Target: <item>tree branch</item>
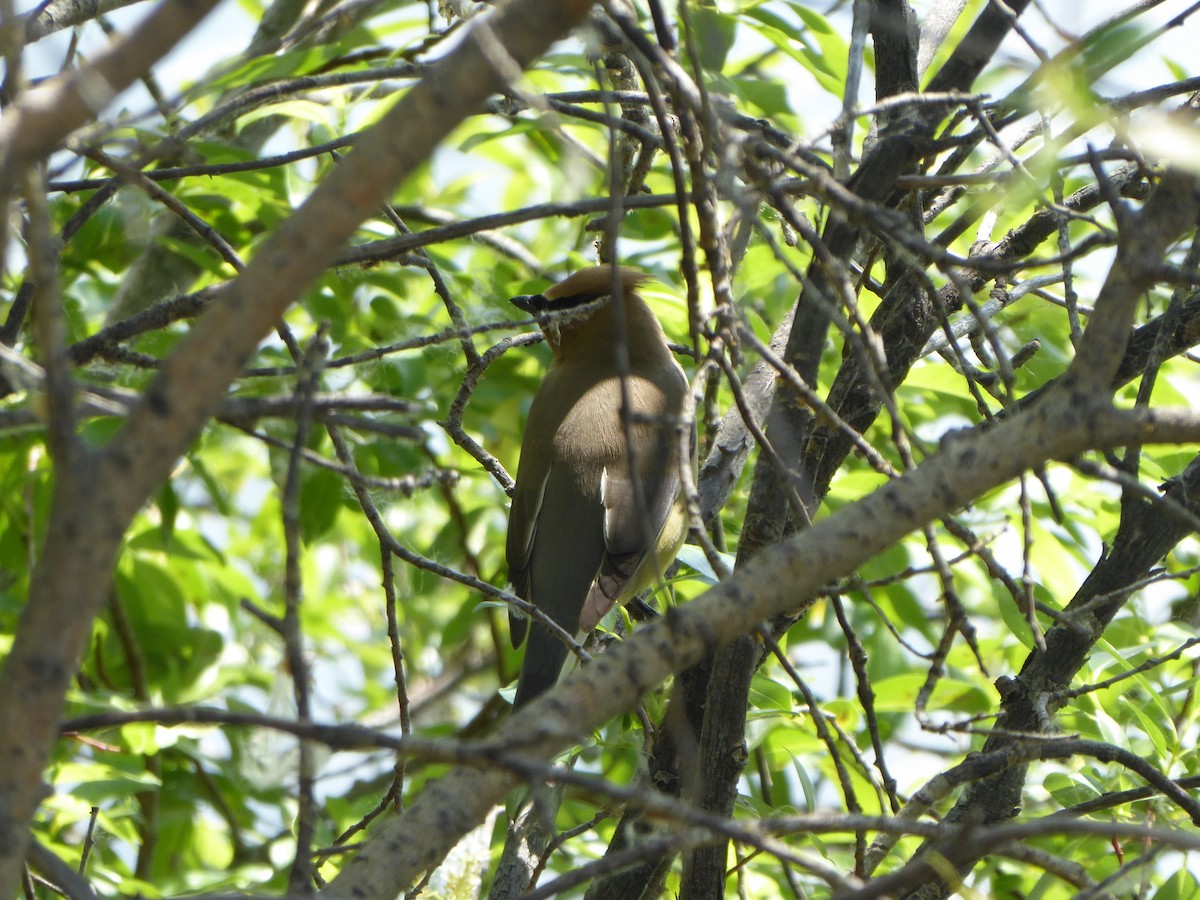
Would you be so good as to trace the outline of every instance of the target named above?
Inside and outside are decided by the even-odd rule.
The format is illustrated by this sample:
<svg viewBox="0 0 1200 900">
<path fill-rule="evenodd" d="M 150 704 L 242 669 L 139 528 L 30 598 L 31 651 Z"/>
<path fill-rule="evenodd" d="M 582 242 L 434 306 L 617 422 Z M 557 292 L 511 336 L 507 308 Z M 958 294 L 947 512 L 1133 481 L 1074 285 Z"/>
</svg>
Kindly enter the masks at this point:
<svg viewBox="0 0 1200 900">
<path fill-rule="evenodd" d="M 285 310 L 324 269 L 360 223 L 374 213 L 387 193 L 426 159 L 448 132 L 511 76 L 579 22 L 592 4 L 581 0 L 547 6 L 539 0 L 520 0 L 477 20 L 458 47 L 445 57 L 364 136 L 351 154 L 265 243 L 239 278 L 229 284 L 164 364 L 121 431 L 100 452 L 80 453 L 76 464 L 58 471 L 45 546 L 55 552 L 38 560 L 13 646 L 0 677 L 0 877 L 0 895 L 13 895 L 18 884 L 31 820 L 41 796 L 41 775 L 52 747 L 63 698 L 108 591 L 109 576 L 122 537 L 131 520 L 220 405 L 226 389 Z M 10 168 L 46 152 L 90 110 L 74 77 L 69 76 L 38 100 L 54 97 L 61 101 L 54 117 L 33 101 L 9 109 L 0 123 L 0 161 Z M 197 0 L 188 19 L 173 2 L 163 6 L 134 37 L 161 26 L 160 43 L 210 4 Z M 137 77 L 131 62 L 110 53 L 84 72 L 93 77 L 109 75 L 108 85 Z M 143 59 L 127 42 L 117 45 L 139 61 Z"/>
<path fill-rule="evenodd" d="M 1060 390 L 1039 407 L 982 432 L 946 440 L 941 451 L 910 472 L 783 543 L 765 549 L 724 583 L 645 627 L 512 716 L 486 744 L 500 752 L 517 751 L 543 761 L 584 739 L 591 730 L 634 706 L 638 698 L 668 677 L 702 661 L 724 644 L 777 615 L 808 606 L 826 584 L 844 576 L 911 531 L 966 504 L 983 493 L 1053 459 L 1070 458 L 1087 449 L 1101 449 L 1135 441 L 1188 441 L 1200 438 L 1200 415 L 1190 411 L 1117 410 L 1103 398 L 1083 402 Z M 459 768 L 436 781 L 398 818 L 387 823 L 326 889 L 330 897 L 394 896 L 432 866 L 518 782 L 512 774 Z"/>
</svg>

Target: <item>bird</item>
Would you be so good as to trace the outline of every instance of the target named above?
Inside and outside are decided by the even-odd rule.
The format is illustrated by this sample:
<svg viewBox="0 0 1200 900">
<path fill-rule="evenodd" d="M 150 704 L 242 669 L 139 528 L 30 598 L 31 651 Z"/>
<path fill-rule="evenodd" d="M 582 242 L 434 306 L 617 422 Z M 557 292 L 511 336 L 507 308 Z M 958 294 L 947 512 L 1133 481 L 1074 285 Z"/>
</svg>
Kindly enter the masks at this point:
<svg viewBox="0 0 1200 900">
<path fill-rule="evenodd" d="M 533 398 L 523 434 L 508 523 L 506 557 L 513 593 L 537 607 L 572 636 L 589 633 L 615 604 L 625 604 L 663 574 L 685 540 L 687 519 L 682 494 L 680 423 L 690 422 L 690 391 L 685 373 L 671 352 L 661 324 L 637 290 L 649 276 L 634 268 L 600 265 L 578 271 L 539 294 L 511 298 L 518 309 L 537 317 L 553 359 Z M 510 634 L 515 648 L 529 634 L 512 706 L 520 707 L 556 684 L 569 650 L 545 625 L 510 610 Z"/>
</svg>

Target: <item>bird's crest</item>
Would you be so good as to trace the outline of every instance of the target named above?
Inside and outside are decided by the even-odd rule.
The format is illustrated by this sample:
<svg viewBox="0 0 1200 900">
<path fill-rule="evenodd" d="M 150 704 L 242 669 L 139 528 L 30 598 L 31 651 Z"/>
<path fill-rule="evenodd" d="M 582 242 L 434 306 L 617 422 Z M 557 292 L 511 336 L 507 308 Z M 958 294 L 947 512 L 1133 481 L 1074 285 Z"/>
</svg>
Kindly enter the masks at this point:
<svg viewBox="0 0 1200 900">
<path fill-rule="evenodd" d="M 542 294 L 549 302 L 546 308 L 551 310 L 567 308 L 590 302 L 611 293 L 613 284 L 613 267 L 608 265 L 600 265 L 576 272 L 548 289 Z M 634 291 L 642 284 L 651 279 L 646 273 L 627 267 L 618 267 L 616 270 L 623 290 Z"/>
</svg>

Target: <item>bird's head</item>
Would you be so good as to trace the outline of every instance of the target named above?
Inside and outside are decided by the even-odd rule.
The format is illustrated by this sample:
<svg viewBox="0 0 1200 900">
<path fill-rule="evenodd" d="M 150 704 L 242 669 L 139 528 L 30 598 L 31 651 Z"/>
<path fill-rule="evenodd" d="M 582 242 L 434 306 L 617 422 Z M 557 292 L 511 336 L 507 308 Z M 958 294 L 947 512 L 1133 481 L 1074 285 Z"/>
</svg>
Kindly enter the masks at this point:
<svg viewBox="0 0 1200 900">
<path fill-rule="evenodd" d="M 565 344 L 592 340 L 591 328 L 605 329 L 594 337 L 599 341 L 611 340 L 611 318 L 597 314 L 606 306 L 617 291 L 628 301 L 635 297 L 637 288 L 648 279 L 647 275 L 635 269 L 602 265 L 577 272 L 540 294 L 518 296 L 510 299 L 514 306 L 536 318 L 553 352 L 557 357 Z M 627 301 L 626 310 L 631 309 Z"/>
</svg>

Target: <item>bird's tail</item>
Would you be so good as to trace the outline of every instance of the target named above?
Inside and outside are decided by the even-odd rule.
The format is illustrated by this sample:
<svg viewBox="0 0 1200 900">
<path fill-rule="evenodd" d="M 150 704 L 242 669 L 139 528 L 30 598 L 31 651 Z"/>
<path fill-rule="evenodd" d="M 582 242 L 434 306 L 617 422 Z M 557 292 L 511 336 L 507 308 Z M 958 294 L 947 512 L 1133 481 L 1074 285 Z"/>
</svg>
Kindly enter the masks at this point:
<svg viewBox="0 0 1200 900">
<path fill-rule="evenodd" d="M 513 703 L 514 708 L 520 707 L 555 685 L 569 652 L 563 642 L 538 623 L 531 623 L 523 661 Z"/>
</svg>

